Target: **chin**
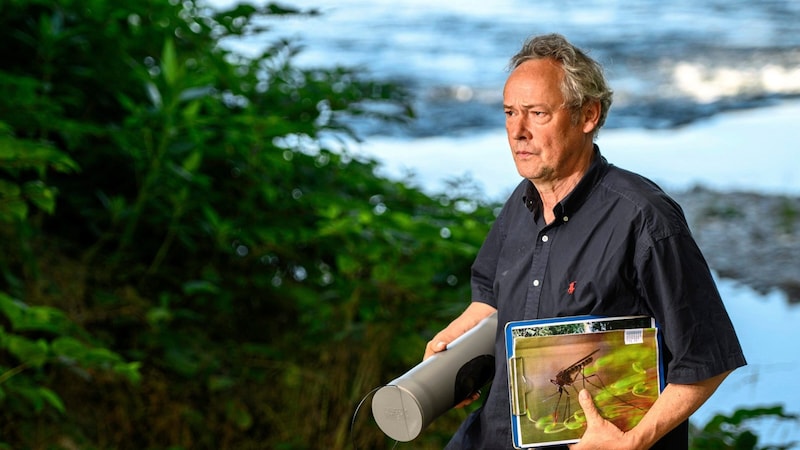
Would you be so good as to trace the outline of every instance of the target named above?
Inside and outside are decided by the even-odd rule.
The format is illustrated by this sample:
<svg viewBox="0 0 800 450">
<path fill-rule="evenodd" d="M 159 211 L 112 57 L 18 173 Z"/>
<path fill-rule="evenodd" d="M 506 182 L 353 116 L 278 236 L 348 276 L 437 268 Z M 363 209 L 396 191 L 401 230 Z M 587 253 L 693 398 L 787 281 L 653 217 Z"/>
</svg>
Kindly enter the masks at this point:
<svg viewBox="0 0 800 450">
<path fill-rule="evenodd" d="M 520 176 L 527 179 L 532 180 L 539 178 L 543 175 L 543 171 L 536 168 L 527 167 L 519 165 L 517 165 L 517 171 Z"/>
</svg>

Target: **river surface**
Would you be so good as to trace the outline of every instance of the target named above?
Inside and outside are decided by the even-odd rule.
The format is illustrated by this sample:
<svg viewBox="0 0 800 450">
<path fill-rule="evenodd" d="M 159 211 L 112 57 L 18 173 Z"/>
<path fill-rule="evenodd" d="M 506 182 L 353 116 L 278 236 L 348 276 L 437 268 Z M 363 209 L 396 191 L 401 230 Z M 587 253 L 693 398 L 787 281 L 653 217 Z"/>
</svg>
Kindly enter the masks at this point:
<svg viewBox="0 0 800 450">
<path fill-rule="evenodd" d="M 364 133 L 415 136 L 441 136 L 502 126 L 501 91 L 509 58 L 529 34 L 561 32 L 603 64 L 616 95 L 607 128 L 668 128 L 706 118 L 726 110 L 764 106 L 786 96 L 800 96 L 800 2 L 789 0 L 675 0 L 667 2 L 656 0 L 544 0 L 534 1 L 512 0 L 396 0 L 296 0 L 287 4 L 307 10 L 318 9 L 320 16 L 265 21 L 270 31 L 228 44 L 244 54 L 262 52 L 275 36 L 295 38 L 306 47 L 296 61 L 309 66 L 343 65 L 362 68 L 365 74 L 410 85 L 417 94 L 417 109 L 420 119 L 409 127 L 391 128 L 380 126 L 365 128 Z M 214 0 L 221 5 L 233 0 Z"/>
<path fill-rule="evenodd" d="M 302 0 L 285 4 L 321 12 L 318 16 L 264 21 L 269 31 L 224 44 L 245 55 L 256 55 L 278 36 L 293 39 L 305 46 L 295 62 L 305 66 L 343 66 L 360 68 L 364 76 L 401 83 L 413 91 L 418 119 L 404 127 L 362 122 L 351 124 L 366 139 L 355 152 L 382 161 L 382 174 L 411 182 L 429 191 L 442 191 L 447 181 L 466 176 L 473 181 L 475 196 L 500 201 L 519 180 L 505 142 L 501 93 L 508 59 L 530 34 L 561 32 L 603 64 L 616 97 L 598 145 L 613 164 L 642 173 L 669 190 L 680 191 L 699 185 L 730 192 L 743 191 L 800 197 L 800 152 L 796 136 L 800 106 L 800 2 L 791 0 L 625 0 L 500 0 L 490 1 L 450 0 Z M 714 397 L 693 416 L 693 423 L 702 424 L 716 413 L 731 414 L 735 409 L 782 404 L 791 412 L 800 415 L 800 391 L 794 386 L 800 365 L 800 307 L 788 303 L 786 295 L 778 290 L 763 293 L 733 280 L 719 278 L 720 290 L 745 350 L 749 365 L 731 374 Z M 800 425 L 765 421 L 755 425 L 763 444 L 800 441 Z M 213 0 L 217 7 L 233 4 L 233 0 Z"/>
</svg>

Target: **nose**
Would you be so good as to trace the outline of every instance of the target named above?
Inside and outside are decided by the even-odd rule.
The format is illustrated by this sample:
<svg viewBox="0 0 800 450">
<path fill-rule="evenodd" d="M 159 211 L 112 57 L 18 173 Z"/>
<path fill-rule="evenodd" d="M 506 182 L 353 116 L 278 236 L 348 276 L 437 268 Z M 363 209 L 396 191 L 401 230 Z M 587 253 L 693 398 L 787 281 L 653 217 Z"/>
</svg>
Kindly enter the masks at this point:
<svg viewBox="0 0 800 450">
<path fill-rule="evenodd" d="M 531 134 L 528 129 L 524 115 L 516 115 L 507 118 L 506 125 L 508 137 L 513 140 L 527 140 L 531 139 Z"/>
</svg>

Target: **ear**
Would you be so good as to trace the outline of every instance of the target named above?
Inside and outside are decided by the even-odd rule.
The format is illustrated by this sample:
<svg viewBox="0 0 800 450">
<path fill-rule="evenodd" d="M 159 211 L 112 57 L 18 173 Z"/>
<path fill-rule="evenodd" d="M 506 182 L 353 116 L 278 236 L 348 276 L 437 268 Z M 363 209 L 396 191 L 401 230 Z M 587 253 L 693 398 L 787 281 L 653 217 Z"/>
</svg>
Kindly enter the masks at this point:
<svg viewBox="0 0 800 450">
<path fill-rule="evenodd" d="M 589 101 L 582 108 L 581 123 L 583 127 L 583 132 L 588 134 L 593 132 L 596 128 L 599 122 L 601 109 L 601 105 L 599 101 Z"/>
</svg>

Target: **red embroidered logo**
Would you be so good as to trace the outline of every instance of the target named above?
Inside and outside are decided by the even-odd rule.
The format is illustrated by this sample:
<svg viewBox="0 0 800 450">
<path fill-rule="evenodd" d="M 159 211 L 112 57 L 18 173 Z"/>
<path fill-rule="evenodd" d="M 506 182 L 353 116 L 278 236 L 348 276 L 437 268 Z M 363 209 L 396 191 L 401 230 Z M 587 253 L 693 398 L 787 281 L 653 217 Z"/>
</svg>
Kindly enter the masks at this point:
<svg viewBox="0 0 800 450">
<path fill-rule="evenodd" d="M 568 291 L 567 289 L 568 294 L 573 294 L 575 291 L 576 281 L 573 281 L 569 283 Z"/>
</svg>

